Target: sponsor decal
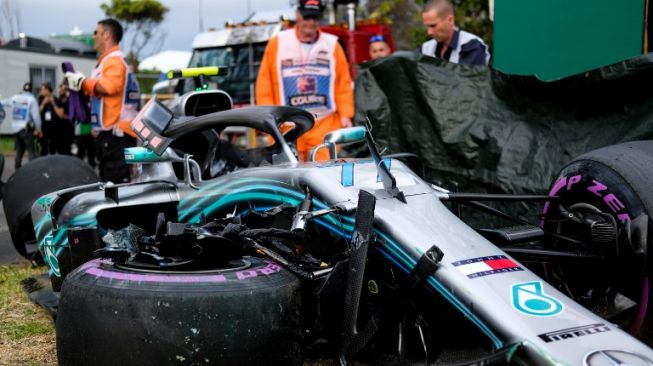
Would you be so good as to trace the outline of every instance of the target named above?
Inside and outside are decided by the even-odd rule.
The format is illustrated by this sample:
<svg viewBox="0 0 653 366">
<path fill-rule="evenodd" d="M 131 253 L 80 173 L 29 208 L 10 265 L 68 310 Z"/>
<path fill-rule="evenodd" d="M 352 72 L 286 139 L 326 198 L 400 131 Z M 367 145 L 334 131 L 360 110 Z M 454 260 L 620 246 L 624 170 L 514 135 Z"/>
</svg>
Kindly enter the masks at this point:
<svg viewBox="0 0 653 366">
<path fill-rule="evenodd" d="M 599 324 L 595 324 L 570 328 L 559 330 L 538 335 L 538 337 L 547 343 L 555 342 L 573 338 L 575 338 L 610 331 L 609 327 L 602 323 L 597 323 Z"/>
<path fill-rule="evenodd" d="M 563 177 L 555 183 L 549 194 L 551 196 L 557 195 L 561 190 L 572 191 L 572 189 L 585 191 L 603 200 L 603 201 L 617 217 L 622 223 L 630 219 L 629 210 L 620 200 L 615 194 L 611 192 L 609 187 L 601 182 L 593 179 L 589 182 L 589 178 L 585 178 L 580 174 L 568 177 Z M 546 202 L 543 209 L 543 213 L 545 214 L 549 211 L 550 202 Z M 540 223 L 541 228 L 544 224 L 544 220 L 543 219 Z"/>
<path fill-rule="evenodd" d="M 53 237 L 52 235 L 48 235 L 44 238 L 42 247 L 44 254 L 44 260 L 51 270 L 53 274 L 57 277 L 61 277 L 60 269 L 57 257 L 54 250 Z"/>
<path fill-rule="evenodd" d="M 541 280 L 530 282 L 514 284 L 511 289 L 512 303 L 513 307 L 518 311 L 527 315 L 541 317 L 553 316 L 561 313 L 564 309 L 563 303 L 553 297 L 549 296 L 544 293 Z"/>
<path fill-rule="evenodd" d="M 327 96 L 322 95 L 301 95 L 297 96 L 290 97 L 290 106 L 297 107 L 308 105 L 326 105 Z"/>
<path fill-rule="evenodd" d="M 83 269 L 88 274 L 100 278 L 105 278 L 113 280 L 118 280 L 138 282 L 154 282 L 177 283 L 223 282 L 236 280 L 241 281 L 256 277 L 269 276 L 281 271 L 281 267 L 269 261 L 265 267 L 254 270 L 245 270 L 234 272 L 229 272 L 222 274 L 200 275 L 186 274 L 182 275 L 176 274 L 157 274 L 124 272 L 120 272 L 104 269 L 100 266 L 96 266 L 92 263 Z"/>
<path fill-rule="evenodd" d="M 317 81 L 316 77 L 306 76 L 302 77 L 298 77 L 296 82 L 297 84 L 297 89 L 300 94 L 312 94 L 316 92 L 317 86 Z"/>
<path fill-rule="evenodd" d="M 519 271 L 524 271 L 516 262 L 504 255 L 497 255 L 493 256 L 488 256 L 463 260 L 451 263 L 454 266 L 469 278 L 476 278 L 494 274 Z"/>
<path fill-rule="evenodd" d="M 597 350 L 589 353 L 583 358 L 583 366 L 623 365 L 624 366 L 653 366 L 653 361 L 649 358 L 645 356 L 632 352 L 617 350 Z"/>
</svg>

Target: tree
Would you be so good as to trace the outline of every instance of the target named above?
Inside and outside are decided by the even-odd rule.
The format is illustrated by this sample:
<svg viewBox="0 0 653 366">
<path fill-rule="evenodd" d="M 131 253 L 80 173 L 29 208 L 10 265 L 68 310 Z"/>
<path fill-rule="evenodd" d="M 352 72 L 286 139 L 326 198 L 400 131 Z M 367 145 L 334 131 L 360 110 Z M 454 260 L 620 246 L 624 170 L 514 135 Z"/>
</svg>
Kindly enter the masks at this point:
<svg viewBox="0 0 653 366">
<path fill-rule="evenodd" d="M 157 0 L 111 0 L 110 4 L 103 3 L 100 6 L 106 15 L 121 21 L 124 29 L 124 39 L 129 40 L 128 53 L 127 58 L 136 69 L 141 55 L 155 52 L 159 50 L 166 35 L 159 27 L 169 9 L 163 5 Z"/>
<path fill-rule="evenodd" d="M 392 24 L 393 39 L 394 37 L 397 49 L 410 50 L 417 49 L 428 37 L 421 20 L 421 8 L 425 1 L 421 0 L 368 0 L 367 5 L 370 16 Z M 481 37 L 490 45 L 492 40 L 492 25 L 489 19 L 489 7 L 488 0 L 453 0 L 455 8 L 456 25 L 465 30 L 473 33 Z"/>
</svg>

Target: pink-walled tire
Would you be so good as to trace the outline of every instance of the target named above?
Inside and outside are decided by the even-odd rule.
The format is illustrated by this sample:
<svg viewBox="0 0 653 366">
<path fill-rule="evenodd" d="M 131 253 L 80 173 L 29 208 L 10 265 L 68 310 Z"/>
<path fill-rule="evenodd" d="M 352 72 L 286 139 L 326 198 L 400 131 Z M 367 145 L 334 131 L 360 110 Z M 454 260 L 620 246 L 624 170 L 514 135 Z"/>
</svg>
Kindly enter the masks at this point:
<svg viewBox="0 0 653 366">
<path fill-rule="evenodd" d="M 98 260 L 90 261 L 69 274 L 63 284 L 56 322 L 58 362 L 60 366 L 73 365 L 214 365 L 274 364 L 292 365 L 301 363 L 299 314 L 300 308 L 299 281 L 295 276 L 275 263 L 255 257 L 244 257 L 242 267 L 229 270 L 187 273 L 151 273 L 118 268 L 110 262 Z"/>
<path fill-rule="evenodd" d="M 566 208 L 587 206 L 589 210 L 597 209 L 614 217 L 620 231 L 619 248 L 607 256 L 603 271 L 613 277 L 618 284 L 618 291 L 639 304 L 634 318 L 630 321 L 630 330 L 634 333 L 638 332 L 644 323 L 645 317 L 650 318 L 652 305 L 649 300 L 649 279 L 652 273 L 650 249 L 648 243 L 653 243 L 653 173 L 653 141 L 635 141 L 601 148 L 581 155 L 563 168 L 551 188 L 549 195 L 561 197 L 560 203 Z M 541 224 L 545 229 L 557 229 L 560 233 L 577 239 L 578 232 L 560 223 L 564 218 L 556 207 L 556 203 L 544 205 L 544 218 Z M 644 219 L 648 214 L 648 231 L 647 240 L 628 243 L 622 238 L 625 231 L 632 231 L 634 226 L 629 221 L 639 218 Z M 593 281 L 597 278 L 591 274 L 594 269 L 586 271 L 580 266 L 568 265 L 568 272 L 578 271 L 574 276 L 582 281 Z M 595 247 L 581 248 L 590 251 L 597 248 L 598 244 L 594 244 Z M 599 272 L 599 277 L 604 275 Z"/>
</svg>

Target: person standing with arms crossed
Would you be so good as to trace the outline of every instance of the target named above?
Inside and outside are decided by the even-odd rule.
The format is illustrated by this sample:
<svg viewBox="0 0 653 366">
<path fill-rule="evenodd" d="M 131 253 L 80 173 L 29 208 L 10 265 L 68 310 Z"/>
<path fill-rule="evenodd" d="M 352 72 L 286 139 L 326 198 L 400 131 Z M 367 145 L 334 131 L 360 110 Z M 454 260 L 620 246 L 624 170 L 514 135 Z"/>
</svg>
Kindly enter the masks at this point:
<svg viewBox="0 0 653 366">
<path fill-rule="evenodd" d="M 451 0 L 427 0 L 423 7 L 422 14 L 423 23 L 431 40 L 423 43 L 420 49 L 421 53 L 428 56 L 444 59 L 452 63 L 472 65 L 480 65 L 484 66 L 488 64 L 490 57 L 487 46 L 481 38 L 471 33 L 461 30 L 455 26 L 454 7 Z"/>
<path fill-rule="evenodd" d="M 323 8 L 319 0 L 300 0 L 296 15 L 296 24 L 294 28 L 283 31 L 269 40 L 261 64 L 256 83 L 256 105 L 281 105 L 302 108 L 317 116 L 317 120 L 313 128 L 297 139 L 297 147 L 301 160 L 306 160 L 311 149 L 322 143 L 325 135 L 334 130 L 352 125 L 351 119 L 354 114 L 353 87 L 347 60 L 336 36 L 324 33 L 319 30 L 319 21 Z M 317 160 L 328 160 L 328 152 L 322 148 L 317 156 Z"/>
<path fill-rule="evenodd" d="M 79 72 L 65 72 L 68 88 L 72 91 L 82 91 L 90 96 L 91 112 L 91 121 L 93 125 L 93 133 L 96 137 L 97 155 L 100 167 L 100 178 L 104 181 L 111 181 L 115 183 L 121 183 L 129 181 L 129 168 L 124 160 L 123 148 L 135 145 L 135 135 L 130 126 L 131 120 L 136 116 L 140 93 L 138 84 L 134 75 L 120 50 L 119 43 L 122 38 L 123 32 L 122 26 L 115 19 L 105 19 L 98 22 L 94 34 L 95 48 L 100 55 L 97 66 L 92 75 L 88 78 Z"/>
</svg>

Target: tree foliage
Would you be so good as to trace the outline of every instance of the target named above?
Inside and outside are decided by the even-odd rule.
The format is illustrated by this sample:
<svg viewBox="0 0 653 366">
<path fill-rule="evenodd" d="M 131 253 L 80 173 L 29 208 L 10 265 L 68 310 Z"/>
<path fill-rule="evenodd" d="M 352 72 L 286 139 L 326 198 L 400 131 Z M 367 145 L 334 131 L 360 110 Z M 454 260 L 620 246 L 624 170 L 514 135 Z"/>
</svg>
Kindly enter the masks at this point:
<svg viewBox="0 0 653 366">
<path fill-rule="evenodd" d="M 367 0 L 367 6 L 370 16 L 391 24 L 396 49 L 407 50 L 417 49 L 421 43 L 428 39 L 421 17 L 421 8 L 425 1 L 421 0 Z M 492 25 L 489 19 L 489 9 L 488 0 L 452 0 L 455 7 L 456 26 L 473 33 L 484 39 L 489 45 L 492 40 Z"/>
<path fill-rule="evenodd" d="M 129 41 L 128 52 L 128 59 L 136 66 L 141 55 L 156 52 L 161 46 L 166 34 L 160 29 L 160 25 L 169 9 L 157 0 L 110 0 L 110 4 L 102 3 L 100 6 L 106 15 L 114 18 L 118 20 L 122 23 L 124 29 L 125 39 Z"/>
</svg>

